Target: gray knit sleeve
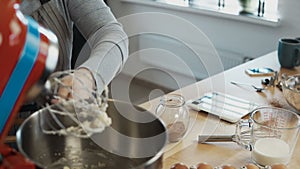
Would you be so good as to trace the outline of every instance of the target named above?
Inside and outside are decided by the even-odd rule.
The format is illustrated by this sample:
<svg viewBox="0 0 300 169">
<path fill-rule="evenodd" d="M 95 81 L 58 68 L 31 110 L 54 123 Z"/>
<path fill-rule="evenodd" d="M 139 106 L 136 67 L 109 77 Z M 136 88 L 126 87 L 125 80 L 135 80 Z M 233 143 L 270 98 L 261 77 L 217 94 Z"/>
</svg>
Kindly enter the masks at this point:
<svg viewBox="0 0 300 169">
<path fill-rule="evenodd" d="M 102 0 L 67 0 L 67 5 L 71 19 L 86 39 L 88 43 L 84 47 L 88 47 L 92 50 L 88 53 L 81 52 L 78 57 L 79 60 L 87 56 L 87 59 L 78 67 L 83 67 L 87 68 L 93 72 L 97 72 L 101 77 L 94 76 L 96 80 L 99 91 L 102 91 L 104 86 L 108 84 L 117 74 L 121 69 L 128 57 L 128 39 L 120 23 L 118 23 L 116 19 L 110 10 Z"/>
</svg>

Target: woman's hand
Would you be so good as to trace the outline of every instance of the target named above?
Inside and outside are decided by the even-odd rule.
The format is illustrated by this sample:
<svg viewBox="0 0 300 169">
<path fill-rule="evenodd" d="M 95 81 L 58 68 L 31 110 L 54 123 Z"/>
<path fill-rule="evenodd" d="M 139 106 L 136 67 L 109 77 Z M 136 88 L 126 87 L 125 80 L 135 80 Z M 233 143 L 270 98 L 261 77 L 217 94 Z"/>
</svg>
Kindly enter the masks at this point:
<svg viewBox="0 0 300 169">
<path fill-rule="evenodd" d="M 53 102 L 55 103 L 61 99 L 88 99 L 92 97 L 93 93 L 96 89 L 96 84 L 94 78 L 92 74 L 89 70 L 84 68 L 80 68 L 69 74 L 65 76 L 60 79 L 61 82 L 56 94 L 55 92 L 55 94 L 60 99 L 55 99 Z"/>
</svg>

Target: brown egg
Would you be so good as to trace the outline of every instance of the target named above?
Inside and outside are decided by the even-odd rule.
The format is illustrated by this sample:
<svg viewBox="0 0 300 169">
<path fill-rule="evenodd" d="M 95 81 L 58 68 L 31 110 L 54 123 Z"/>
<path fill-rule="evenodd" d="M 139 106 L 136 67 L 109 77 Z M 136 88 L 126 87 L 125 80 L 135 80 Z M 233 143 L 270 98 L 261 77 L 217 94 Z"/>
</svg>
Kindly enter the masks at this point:
<svg viewBox="0 0 300 169">
<path fill-rule="evenodd" d="M 184 165 L 186 164 L 180 163 L 175 163 L 177 164 L 172 165 L 170 169 L 188 169 L 188 166 Z"/>
<path fill-rule="evenodd" d="M 259 167 L 253 164 L 246 164 L 245 167 L 247 169 L 259 169 Z"/>
<path fill-rule="evenodd" d="M 287 166 L 283 164 L 275 164 L 277 165 L 272 165 L 271 168 L 274 169 L 287 169 Z"/>
<path fill-rule="evenodd" d="M 198 164 L 197 165 L 197 169 L 212 169 L 214 168 L 210 165 L 206 163 L 200 163 Z"/>
<path fill-rule="evenodd" d="M 230 165 L 224 165 L 223 164 L 222 169 L 236 169 L 234 166 Z"/>
</svg>

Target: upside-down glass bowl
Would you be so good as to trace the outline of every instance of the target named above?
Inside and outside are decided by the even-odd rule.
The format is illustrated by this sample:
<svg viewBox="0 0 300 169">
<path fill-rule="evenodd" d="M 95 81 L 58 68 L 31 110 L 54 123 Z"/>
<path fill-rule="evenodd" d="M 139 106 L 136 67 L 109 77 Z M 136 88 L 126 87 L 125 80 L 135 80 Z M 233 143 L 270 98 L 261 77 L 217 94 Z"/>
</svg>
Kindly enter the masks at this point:
<svg viewBox="0 0 300 169">
<path fill-rule="evenodd" d="M 284 78 L 282 81 L 282 86 L 283 94 L 287 102 L 300 113 L 300 74 L 296 74 L 296 75 L 289 76 Z"/>
</svg>

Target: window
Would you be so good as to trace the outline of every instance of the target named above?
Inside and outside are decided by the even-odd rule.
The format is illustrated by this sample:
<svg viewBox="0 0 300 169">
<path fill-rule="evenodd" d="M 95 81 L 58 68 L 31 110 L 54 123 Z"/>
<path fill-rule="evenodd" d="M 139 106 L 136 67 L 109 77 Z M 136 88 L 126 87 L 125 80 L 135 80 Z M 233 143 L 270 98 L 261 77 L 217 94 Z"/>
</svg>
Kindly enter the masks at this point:
<svg viewBox="0 0 300 169">
<path fill-rule="evenodd" d="M 270 1 L 266 0 L 256 0 L 257 3 L 254 5 L 257 5 L 256 9 L 257 10 L 252 13 L 244 13 L 240 11 L 242 11 L 242 7 L 240 4 L 239 0 L 151 0 L 153 1 L 161 3 L 190 8 L 199 9 L 218 12 L 230 15 L 241 16 L 245 16 L 268 21 L 277 23 L 279 20 L 277 12 L 278 8 L 278 0 L 274 0 Z M 242 0 L 245 1 L 250 1 L 248 0 Z"/>
</svg>

